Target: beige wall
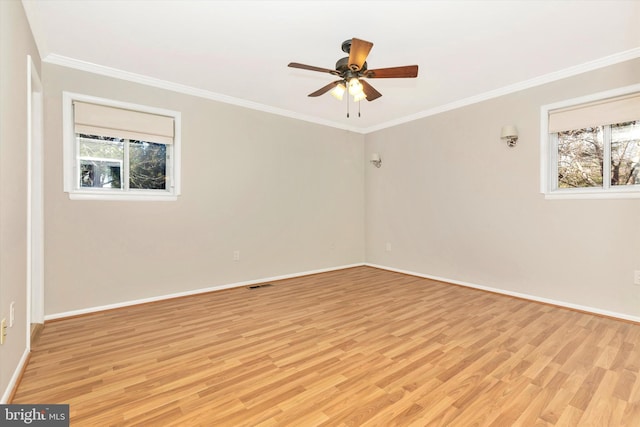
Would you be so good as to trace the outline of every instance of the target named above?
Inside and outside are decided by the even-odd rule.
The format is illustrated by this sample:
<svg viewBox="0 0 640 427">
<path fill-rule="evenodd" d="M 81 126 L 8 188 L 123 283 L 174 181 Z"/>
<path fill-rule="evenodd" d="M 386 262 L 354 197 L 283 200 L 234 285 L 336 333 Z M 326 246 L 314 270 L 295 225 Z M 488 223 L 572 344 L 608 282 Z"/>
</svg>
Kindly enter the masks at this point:
<svg viewBox="0 0 640 427">
<path fill-rule="evenodd" d="M 640 59 L 623 63 L 369 134 L 366 139 L 366 158 L 376 151 L 383 157 L 383 168 L 366 167 L 366 258 L 368 263 L 566 303 L 640 317 L 640 286 L 633 286 L 633 270 L 640 270 L 640 199 L 624 200 L 545 200 L 539 189 L 540 106 L 559 101 L 640 82 Z M 500 129 L 505 123 L 518 126 L 520 137 L 517 147 L 509 148 L 500 139 Z M 386 242 L 391 243 L 391 251 L 386 251 Z"/>
<path fill-rule="evenodd" d="M 13 327 L 7 329 L 6 343 L 0 347 L 0 390 L 5 391 L 26 351 L 27 321 L 26 255 L 27 245 L 27 101 L 27 55 L 31 55 L 36 66 L 40 66 L 39 56 L 21 4 L 18 0 L 0 1 L 0 183 L 0 265 L 0 316 L 9 320 L 9 308 L 11 301 L 15 302 L 15 322 Z"/>
<path fill-rule="evenodd" d="M 46 150 L 45 155 L 45 313 L 49 315 L 252 280 L 364 262 L 364 179 L 363 162 L 364 136 L 344 131 L 49 64 L 44 64 Z M 63 191 L 61 91 L 67 91 L 174 110 L 182 112 L 182 193 L 177 202 L 72 201 Z M 241 261 L 233 262 L 233 250 L 240 250 Z"/>
<path fill-rule="evenodd" d="M 640 60 L 634 60 L 362 136 L 343 131 L 48 64 L 44 65 L 47 146 L 46 151 L 46 314 L 51 315 L 226 284 L 363 262 L 609 312 L 640 316 L 640 287 L 632 285 L 633 271 L 640 268 L 640 200 L 545 200 L 539 189 L 539 117 L 541 105 L 639 82 Z M 183 194 L 177 202 L 115 202 L 71 201 L 62 191 L 61 90 L 70 91 L 181 111 L 183 115 Z M 517 148 L 509 149 L 498 137 L 503 124 L 516 124 L 521 132 Z M 372 152 L 379 152 L 385 161 L 381 169 L 372 168 L 366 161 Z M 232 251 L 241 250 L 241 262 L 232 261 Z"/>
</svg>

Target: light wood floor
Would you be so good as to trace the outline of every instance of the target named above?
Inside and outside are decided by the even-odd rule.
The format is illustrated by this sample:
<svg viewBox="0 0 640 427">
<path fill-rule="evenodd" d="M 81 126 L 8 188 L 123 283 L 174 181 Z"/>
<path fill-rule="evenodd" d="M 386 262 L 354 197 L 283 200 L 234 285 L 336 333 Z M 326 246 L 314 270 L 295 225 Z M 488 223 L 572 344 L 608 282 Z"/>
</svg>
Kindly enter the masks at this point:
<svg viewBox="0 0 640 427">
<path fill-rule="evenodd" d="M 490 426 L 640 426 L 640 325 L 634 324 L 371 268 L 361 267 L 276 282 L 272 286 L 251 290 L 240 288 L 121 309 L 46 323 L 12 403 L 69 403 L 72 426 L 142 425 L 147 426 Z"/>
</svg>

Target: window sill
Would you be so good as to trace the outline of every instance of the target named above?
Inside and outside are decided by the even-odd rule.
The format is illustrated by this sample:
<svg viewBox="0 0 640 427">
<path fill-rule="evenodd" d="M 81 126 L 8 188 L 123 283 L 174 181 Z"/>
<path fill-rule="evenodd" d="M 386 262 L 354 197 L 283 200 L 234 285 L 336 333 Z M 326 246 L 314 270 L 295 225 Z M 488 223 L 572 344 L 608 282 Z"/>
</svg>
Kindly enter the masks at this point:
<svg viewBox="0 0 640 427">
<path fill-rule="evenodd" d="M 171 194 L 158 194 L 128 193 L 116 194 L 110 193 L 110 194 L 91 192 L 71 192 L 68 197 L 72 200 L 116 201 L 177 201 L 177 195 Z"/>
<path fill-rule="evenodd" d="M 640 191 L 579 191 L 574 190 L 570 191 L 556 191 L 543 193 L 546 200 L 565 200 L 594 199 L 636 199 L 640 198 Z"/>
</svg>

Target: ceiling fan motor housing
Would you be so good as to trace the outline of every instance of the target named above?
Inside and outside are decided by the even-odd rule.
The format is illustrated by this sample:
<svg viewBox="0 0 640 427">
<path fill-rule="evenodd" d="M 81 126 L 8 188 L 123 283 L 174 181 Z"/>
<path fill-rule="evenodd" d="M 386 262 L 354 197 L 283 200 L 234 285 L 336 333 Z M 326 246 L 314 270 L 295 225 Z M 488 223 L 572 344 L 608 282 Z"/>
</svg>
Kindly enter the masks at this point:
<svg viewBox="0 0 640 427">
<path fill-rule="evenodd" d="M 342 74 L 346 72 L 347 71 L 356 71 L 363 72 L 367 70 L 367 64 L 366 60 L 360 70 L 351 70 L 349 67 L 349 57 L 345 57 L 340 59 L 336 62 L 336 64 L 335 69 Z"/>
<path fill-rule="evenodd" d="M 354 64 L 349 64 L 348 60 L 348 56 L 347 58 L 343 58 L 339 60 L 336 64 L 336 70 L 342 72 L 349 70 L 353 72 L 364 71 L 366 70 L 366 61 L 360 69 L 358 69 L 358 66 Z M 348 54 L 351 54 L 352 39 L 348 39 L 343 42 L 341 46 L 342 51 Z"/>
</svg>

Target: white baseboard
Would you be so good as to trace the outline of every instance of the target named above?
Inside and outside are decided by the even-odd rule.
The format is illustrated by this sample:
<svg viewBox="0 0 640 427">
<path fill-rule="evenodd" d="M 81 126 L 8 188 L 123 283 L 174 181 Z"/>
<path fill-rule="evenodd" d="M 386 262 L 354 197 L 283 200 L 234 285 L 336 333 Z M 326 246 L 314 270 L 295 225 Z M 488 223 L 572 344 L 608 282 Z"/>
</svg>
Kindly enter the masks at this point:
<svg viewBox="0 0 640 427">
<path fill-rule="evenodd" d="M 380 269 L 467 287 L 471 288 L 515 297 L 595 314 L 640 323 L 640 317 L 561 301 L 505 290 L 447 278 L 424 274 L 371 263 L 358 263 L 353 264 L 271 277 L 216 286 L 183 292 L 101 306 L 53 314 L 45 316 L 45 320 L 51 320 L 74 316 L 151 302 L 233 288 L 292 278 L 362 266 L 367 266 Z M 1 404 L 6 404 L 28 359 L 29 349 L 26 349 L 2 397 Z"/>
<path fill-rule="evenodd" d="M 514 292 L 456 280 L 409 271 L 370 263 L 365 263 L 364 265 L 385 270 L 409 275 L 453 284 L 490 292 L 500 294 L 511 296 L 528 300 L 557 306 L 595 314 L 634 322 L 640 323 L 640 317 L 626 314 L 608 311 L 593 307 L 579 305 L 563 301 L 554 300 L 533 295 Z"/>
<path fill-rule="evenodd" d="M 436 276 L 370 263 L 358 263 L 290 274 L 220 285 L 188 291 L 129 301 L 77 310 L 46 315 L 45 321 L 52 320 L 135 305 L 151 302 L 204 293 L 220 290 L 246 286 L 273 281 L 299 277 L 361 266 L 367 266 L 380 269 L 448 283 L 529 300 L 577 310 L 624 320 L 640 323 L 640 317 L 622 313 L 614 312 L 593 307 L 580 305 L 541 297 L 533 295 L 510 291 L 442 277 Z"/>
<path fill-rule="evenodd" d="M 17 382 L 23 370 L 24 369 L 30 353 L 30 349 L 26 348 L 4 392 L 0 401 L 0 404 L 7 404 L 8 400 L 11 396 L 13 392 L 15 387 L 17 386 Z"/>
<path fill-rule="evenodd" d="M 220 285 L 177 293 L 161 295 L 159 296 L 99 306 L 47 315 L 44 318 L 45 321 L 58 319 L 86 314 L 152 302 L 193 295 L 232 288 L 248 286 L 267 282 L 299 277 L 315 274 L 351 268 L 366 265 L 363 263 L 345 265 L 309 271 L 295 273 L 246 281 Z"/>
</svg>

